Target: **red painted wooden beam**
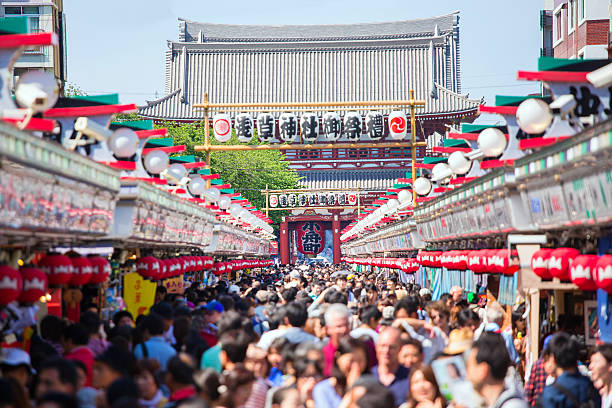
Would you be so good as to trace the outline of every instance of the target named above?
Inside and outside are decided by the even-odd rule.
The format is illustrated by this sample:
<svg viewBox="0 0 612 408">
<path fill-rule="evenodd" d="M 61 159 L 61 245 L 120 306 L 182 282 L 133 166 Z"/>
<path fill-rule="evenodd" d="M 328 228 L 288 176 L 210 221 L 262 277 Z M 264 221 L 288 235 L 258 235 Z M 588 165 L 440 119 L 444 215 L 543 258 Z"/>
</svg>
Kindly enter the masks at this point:
<svg viewBox="0 0 612 408">
<path fill-rule="evenodd" d="M 490 106 L 480 105 L 479 110 L 482 113 L 493 113 L 503 115 L 516 115 L 517 110 L 519 106 Z"/>
<path fill-rule="evenodd" d="M 181 163 L 184 167 L 188 169 L 201 168 L 206 166 L 208 164 L 205 162 L 195 162 L 191 163 Z"/>
<path fill-rule="evenodd" d="M 205 180 L 219 179 L 220 177 L 220 175 L 218 174 L 212 174 L 208 175 L 201 175 L 201 178 Z"/>
<path fill-rule="evenodd" d="M 176 146 L 161 147 L 149 148 L 145 148 L 141 151 L 143 156 L 147 154 L 152 151 L 157 150 L 163 151 L 167 153 L 177 153 L 182 152 L 186 150 L 186 146 L 184 145 L 180 145 Z"/>
<path fill-rule="evenodd" d="M 133 104 L 128 104 L 126 105 L 100 105 L 80 107 L 60 108 L 52 108 L 42 113 L 46 117 L 67 117 L 88 116 L 107 115 L 119 113 L 130 113 L 137 112 L 137 105 Z"/>
<path fill-rule="evenodd" d="M 0 36 L 0 48 L 16 48 L 24 46 L 37 46 L 56 45 L 59 43 L 57 34 L 49 32 L 47 33 L 25 34 L 13 34 Z"/>
<path fill-rule="evenodd" d="M 131 161 L 113 161 L 115 162 L 107 161 L 102 161 L 98 162 L 101 163 L 116 169 L 132 171 L 136 169 L 136 163 Z"/>
<path fill-rule="evenodd" d="M 434 169 L 432 168 L 436 165 L 435 164 L 429 163 L 415 163 L 415 168 L 424 169 Z M 409 179 L 411 184 L 412 180 Z"/>
<path fill-rule="evenodd" d="M 477 141 L 477 139 L 479 134 L 477 133 L 463 133 L 449 132 L 447 138 L 450 139 L 461 139 L 469 141 Z"/>
<path fill-rule="evenodd" d="M 483 169 L 489 169 L 502 167 L 506 166 L 510 166 L 514 165 L 514 159 L 509 159 L 505 160 L 493 160 L 481 161 L 480 164 L 480 168 Z"/>
<path fill-rule="evenodd" d="M 435 198 L 436 197 L 417 197 L 416 200 L 417 203 L 424 202 L 426 202 Z"/>
<path fill-rule="evenodd" d="M 166 136 L 167 134 L 167 129 L 165 128 L 161 128 L 159 129 L 145 130 L 135 131 L 136 135 L 141 139 L 144 139 L 149 137 L 158 136 Z"/>
<path fill-rule="evenodd" d="M 530 149 L 536 149 L 548 146 L 557 143 L 557 142 L 568 138 L 570 136 L 562 136 L 560 137 L 537 138 L 523 139 L 519 141 L 519 149 L 523 150 Z"/>
<path fill-rule="evenodd" d="M 164 179 L 156 178 L 134 177 L 121 177 L 122 182 L 123 181 L 142 181 L 154 184 L 166 185 L 168 180 Z"/>
<path fill-rule="evenodd" d="M 478 177 L 458 177 L 450 180 L 450 184 L 454 184 L 453 185 L 466 183 L 473 180 L 477 178 Z"/>
<path fill-rule="evenodd" d="M 31 118 L 25 128 L 25 130 L 37 131 L 51 133 L 55 129 L 57 125 L 55 121 L 49 119 Z M 9 118 L 2 118 L 3 121 L 12 125 L 16 126 L 21 123 L 23 119 Z"/>
<path fill-rule="evenodd" d="M 579 72 L 557 71 L 518 71 L 517 79 L 532 81 L 557 82 L 588 82 L 586 75 L 590 72 Z"/>
<path fill-rule="evenodd" d="M 465 153 L 468 153 L 472 151 L 472 149 L 468 147 L 447 147 L 437 146 L 432 148 L 433 153 L 445 153 L 449 154 L 458 151 Z"/>
</svg>

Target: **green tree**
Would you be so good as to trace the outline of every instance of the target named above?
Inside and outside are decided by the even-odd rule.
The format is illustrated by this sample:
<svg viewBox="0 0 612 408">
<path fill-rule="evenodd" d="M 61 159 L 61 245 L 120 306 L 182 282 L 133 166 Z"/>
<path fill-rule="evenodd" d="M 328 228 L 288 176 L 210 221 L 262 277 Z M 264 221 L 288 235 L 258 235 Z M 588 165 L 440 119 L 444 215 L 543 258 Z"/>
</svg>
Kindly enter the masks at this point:
<svg viewBox="0 0 612 408">
<path fill-rule="evenodd" d="M 220 175 L 224 182 L 231 184 L 234 189 L 259 209 L 265 208 L 265 196 L 260 192 L 267 187 L 271 189 L 298 189 L 300 177 L 297 172 L 289 167 L 289 162 L 285 160 L 285 155 L 279 151 L 270 150 L 266 151 L 235 151 L 211 152 L 211 171 Z M 168 128 L 169 136 L 173 137 L 174 145 L 185 145 L 187 150 L 183 154 L 194 154 L 204 160 L 205 152 L 195 152 L 193 146 L 205 144 L 204 123 L 187 123 L 165 122 L 158 126 Z M 270 211 L 270 217 L 277 225 L 282 216 L 288 213 L 284 211 Z M 239 144 L 235 133 L 227 144 Z M 221 144 L 214 139 L 211 129 L 210 143 L 215 145 Z M 255 136 L 249 144 L 254 145 L 259 144 Z"/>
<path fill-rule="evenodd" d="M 73 83 L 67 81 L 64 87 L 64 96 L 66 97 L 79 96 L 84 96 L 88 94 L 77 85 Z"/>
</svg>

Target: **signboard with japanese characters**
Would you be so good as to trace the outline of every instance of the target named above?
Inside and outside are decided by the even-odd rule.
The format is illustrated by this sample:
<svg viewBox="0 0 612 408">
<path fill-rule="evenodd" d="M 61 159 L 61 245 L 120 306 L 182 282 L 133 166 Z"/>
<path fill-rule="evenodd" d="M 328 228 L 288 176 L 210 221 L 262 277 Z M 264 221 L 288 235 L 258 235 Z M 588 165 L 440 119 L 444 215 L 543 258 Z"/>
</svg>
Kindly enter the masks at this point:
<svg viewBox="0 0 612 408">
<path fill-rule="evenodd" d="M 147 314 L 151 306 L 154 304 L 156 288 L 157 284 L 141 277 L 141 275 L 135 272 L 130 272 L 124 276 L 124 289 L 123 298 L 126 304 L 127 310 L 135 317 L 136 317 L 142 314 Z"/>
<path fill-rule="evenodd" d="M 300 207 L 353 207 L 357 205 L 358 197 L 358 192 L 329 191 L 331 192 L 311 193 L 304 193 L 298 194 L 294 193 L 282 194 L 269 194 L 268 201 L 269 209 L 293 208 Z"/>
<path fill-rule="evenodd" d="M 303 254 L 316 255 L 323 251 L 325 244 L 325 231 L 320 223 L 312 221 L 298 223 L 297 233 L 298 243 L 297 241 L 298 250 Z"/>
</svg>

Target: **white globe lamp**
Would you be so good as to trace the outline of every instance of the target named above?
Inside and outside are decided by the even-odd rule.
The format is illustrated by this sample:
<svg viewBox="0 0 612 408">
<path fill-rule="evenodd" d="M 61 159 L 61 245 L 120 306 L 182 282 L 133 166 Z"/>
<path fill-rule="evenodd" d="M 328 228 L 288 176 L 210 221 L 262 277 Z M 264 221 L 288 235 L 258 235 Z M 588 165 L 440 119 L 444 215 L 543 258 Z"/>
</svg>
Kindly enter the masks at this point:
<svg viewBox="0 0 612 408">
<path fill-rule="evenodd" d="M 479 134 L 477 142 L 480 149 L 485 157 L 496 157 L 502 154 L 506 147 L 507 141 L 504 133 L 500 130 L 496 128 L 486 128 Z"/>
<path fill-rule="evenodd" d="M 429 194 L 431 192 L 432 188 L 432 184 L 430 180 L 424 177 L 418 177 L 414 182 L 414 189 L 417 194 L 421 196 L 425 196 Z"/>
<path fill-rule="evenodd" d="M 473 163 L 467 158 L 463 152 L 459 151 L 455 151 L 449 155 L 448 160 L 448 164 L 453 173 L 457 175 L 463 175 L 467 174 L 470 170 Z"/>
<path fill-rule="evenodd" d="M 118 128 L 108 140 L 108 146 L 117 158 L 128 158 L 134 155 L 138 149 L 139 139 L 135 132 L 128 128 Z"/>
<path fill-rule="evenodd" d="M 153 150 L 145 156 L 144 161 L 144 166 L 147 171 L 152 174 L 159 174 L 168 168 L 169 163 L 169 159 L 168 155 L 164 152 L 160 150 Z"/>
<path fill-rule="evenodd" d="M 191 194 L 195 196 L 199 196 L 203 194 L 206 188 L 206 181 L 204 180 L 200 177 L 196 177 L 192 179 L 191 180 L 188 185 L 188 188 Z"/>
<path fill-rule="evenodd" d="M 220 191 L 216 188 L 213 187 L 209 188 L 204 191 L 204 195 L 208 201 L 212 203 L 216 203 L 219 199 L 221 194 L 220 195 Z"/>
<path fill-rule="evenodd" d="M 217 203 L 218 207 L 223 210 L 225 210 L 229 209 L 231 204 L 231 200 L 229 197 L 223 196 L 221 197 L 220 197 Z"/>
<path fill-rule="evenodd" d="M 516 113 L 516 117 L 518 125 L 525 133 L 532 134 L 539 134 L 544 132 L 552 122 L 553 116 L 550 107 L 544 100 L 531 98 L 523 101 L 519 106 Z"/>
<path fill-rule="evenodd" d="M 40 70 L 34 70 L 27 72 L 20 76 L 15 88 L 15 99 L 18 105 L 23 108 L 28 108 L 37 113 L 42 112 L 49 109 L 55 105 L 59 96 L 59 86 L 57 81 L 53 75 L 47 72 Z"/>
<path fill-rule="evenodd" d="M 171 165 L 168 168 L 168 175 L 177 180 L 181 180 L 187 173 L 187 169 L 181 164 L 176 163 Z"/>
</svg>

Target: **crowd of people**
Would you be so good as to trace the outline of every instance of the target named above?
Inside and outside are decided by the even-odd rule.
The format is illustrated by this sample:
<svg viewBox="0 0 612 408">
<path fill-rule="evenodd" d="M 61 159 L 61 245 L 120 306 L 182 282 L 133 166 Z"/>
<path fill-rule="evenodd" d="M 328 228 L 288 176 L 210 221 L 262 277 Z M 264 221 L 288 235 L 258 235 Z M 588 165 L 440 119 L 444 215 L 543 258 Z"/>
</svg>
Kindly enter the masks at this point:
<svg viewBox="0 0 612 408">
<path fill-rule="evenodd" d="M 83 305 L 79 322 L 71 322 L 53 315 L 43 317 L 28 342 L 27 351 L 20 348 L 2 348 L 0 358 L 0 408 L 97 408 L 247 407 L 401 408 L 484 407 L 506 408 L 539 407 L 612 407 L 612 345 L 600 344 L 589 357 L 589 366 L 580 363 L 582 348 L 576 338 L 561 330 L 545 338 L 542 355 L 532 367 L 525 367 L 525 306 L 517 305 L 510 311 L 485 296 L 465 292 L 458 286 L 434 301 L 430 289 L 398 282 L 394 275 L 354 274 L 340 267 L 273 267 L 232 282 L 221 281 L 212 286 L 193 285 L 182 294 L 169 294 L 159 286 L 155 303 L 147 314 L 133 317 L 128 311 L 116 312 L 110 321 L 100 321 L 100 311 L 93 305 Z"/>
</svg>

